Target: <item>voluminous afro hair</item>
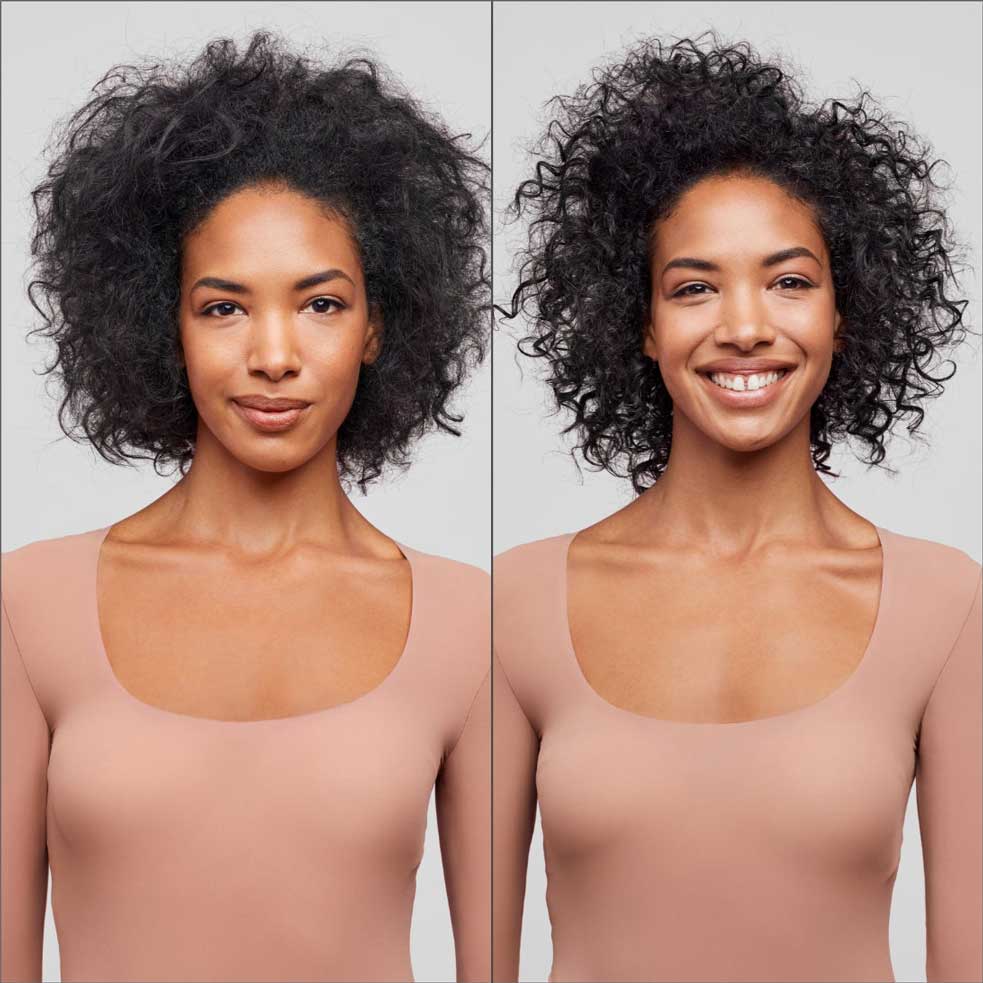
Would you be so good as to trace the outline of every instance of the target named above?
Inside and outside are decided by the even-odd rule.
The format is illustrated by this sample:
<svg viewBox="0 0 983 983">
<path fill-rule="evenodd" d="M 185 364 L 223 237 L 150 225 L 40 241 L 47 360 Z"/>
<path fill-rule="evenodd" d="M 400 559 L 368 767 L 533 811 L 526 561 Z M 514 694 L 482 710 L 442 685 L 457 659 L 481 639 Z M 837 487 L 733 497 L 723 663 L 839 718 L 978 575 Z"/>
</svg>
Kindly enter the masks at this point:
<svg viewBox="0 0 983 983">
<path fill-rule="evenodd" d="M 240 51 L 232 40 L 214 40 L 188 65 L 116 66 L 95 85 L 93 97 L 63 127 L 47 177 L 33 192 L 36 222 L 32 245 L 36 273 L 29 287 L 30 300 L 45 322 L 38 330 L 56 342 L 56 359 L 44 372 L 58 371 L 64 393 L 57 419 L 71 439 L 88 439 L 111 464 L 139 457 L 187 470 L 193 455 L 198 419 L 180 358 L 179 317 L 181 240 L 224 198 L 239 188 L 265 181 L 285 184 L 326 204 L 351 227 L 359 249 L 370 303 L 378 304 L 384 323 L 383 350 L 374 364 L 362 367 L 354 403 L 338 434 L 339 475 L 363 488 L 389 465 L 406 468 L 410 443 L 434 427 L 456 434 L 461 418 L 447 408 L 451 396 L 485 352 L 490 304 L 486 257 L 488 166 L 464 144 L 471 134 L 453 135 L 364 55 L 328 67 L 290 50 L 274 34 L 260 31 Z"/>
<path fill-rule="evenodd" d="M 649 246 L 653 224 L 669 213 L 684 193 L 705 176 L 741 172 L 767 177 L 813 208 L 829 251 L 845 350 L 835 355 L 828 383 L 810 411 L 811 456 L 816 470 L 833 474 L 825 462 L 836 439 L 851 435 L 864 444 L 871 466 L 884 460 L 884 437 L 899 417 L 911 417 L 908 432 L 915 433 L 924 415 L 918 401 L 940 394 L 947 375 L 932 372 L 936 354 L 966 336 L 963 314 L 967 302 L 950 296 L 956 251 L 932 172 L 937 165 L 909 131 L 874 107 L 866 90 L 852 104 L 834 100 L 808 106 L 787 70 L 761 61 L 746 41 L 725 46 L 711 30 L 695 40 L 641 41 L 618 63 L 595 71 L 592 83 L 549 101 L 555 111 L 536 152 L 535 177 L 520 183 L 510 206 L 513 217 L 529 216 L 528 246 L 520 252 L 519 281 L 505 318 L 527 315 L 532 331 L 518 341 L 522 354 L 544 358 L 557 409 L 570 410 L 578 449 L 589 465 L 631 480 L 636 493 L 657 482 L 669 459 L 673 406 L 658 366 L 642 353 L 642 332 L 650 306 Z"/>
</svg>

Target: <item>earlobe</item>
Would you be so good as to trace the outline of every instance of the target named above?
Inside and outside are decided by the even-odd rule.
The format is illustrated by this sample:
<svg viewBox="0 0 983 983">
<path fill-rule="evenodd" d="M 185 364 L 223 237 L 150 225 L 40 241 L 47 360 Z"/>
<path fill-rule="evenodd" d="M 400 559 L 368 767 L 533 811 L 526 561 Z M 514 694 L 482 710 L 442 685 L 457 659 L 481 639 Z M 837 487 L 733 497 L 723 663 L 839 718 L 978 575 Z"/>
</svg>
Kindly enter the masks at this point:
<svg viewBox="0 0 983 983">
<path fill-rule="evenodd" d="M 375 362 L 380 354 L 382 345 L 383 328 L 380 312 L 376 308 L 371 315 L 363 353 L 362 363 L 369 365 Z"/>
<path fill-rule="evenodd" d="M 842 352 L 844 345 L 841 335 L 842 318 L 839 312 L 837 310 L 834 326 L 834 341 L 833 348 L 834 352 Z"/>
<path fill-rule="evenodd" d="M 654 338 L 654 331 L 652 327 L 651 322 L 647 322 L 643 331 L 643 342 L 642 349 L 644 354 L 650 358 L 653 362 L 657 362 L 658 358 Z"/>
</svg>

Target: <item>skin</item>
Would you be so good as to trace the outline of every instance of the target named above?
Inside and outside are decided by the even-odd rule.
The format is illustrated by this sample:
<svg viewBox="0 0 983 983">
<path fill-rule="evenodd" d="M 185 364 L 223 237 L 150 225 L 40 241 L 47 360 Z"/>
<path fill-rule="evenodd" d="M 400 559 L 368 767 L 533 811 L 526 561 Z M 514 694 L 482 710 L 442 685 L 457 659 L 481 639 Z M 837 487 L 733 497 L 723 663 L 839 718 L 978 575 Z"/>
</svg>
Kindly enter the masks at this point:
<svg viewBox="0 0 983 983">
<path fill-rule="evenodd" d="M 628 506 L 576 535 L 567 560 L 570 633 L 584 677 L 603 699 L 623 709 L 666 720 L 727 723 L 776 715 L 818 702 L 845 681 L 863 657 L 879 604 L 882 558 L 876 527 L 842 503 L 816 474 L 809 453 L 809 410 L 826 383 L 842 320 L 837 310 L 826 245 L 811 209 L 767 179 L 737 174 L 703 179 L 680 198 L 676 208 L 652 229 L 650 273 L 653 299 L 641 342 L 644 354 L 658 362 L 674 404 L 672 446 L 664 476 Z M 796 363 L 777 400 L 759 408 L 730 408 L 716 401 L 695 369 L 715 359 L 746 356 L 781 358 Z M 814 253 L 762 268 L 763 258 L 797 245 Z M 712 261 L 720 269 L 664 268 L 678 256 Z"/>
<path fill-rule="evenodd" d="M 182 245 L 180 322 L 182 354 L 199 417 L 195 458 L 187 474 L 159 499 L 113 526 L 100 550 L 97 608 L 105 647 L 117 679 L 138 700 L 173 712 L 222 720 L 255 720 L 297 715 L 348 702 L 376 687 L 399 660 L 408 630 L 412 589 L 409 565 L 396 543 L 370 524 L 350 502 L 339 482 L 336 463 L 337 433 L 351 406 L 362 365 L 374 361 L 382 347 L 383 327 L 378 312 L 369 308 L 358 251 L 346 223 L 317 202 L 284 186 L 268 184 L 239 190 L 219 203 Z M 260 432 L 242 418 L 230 398 L 249 394 L 295 397 L 312 401 L 293 428 L 277 433 Z M 324 271 L 336 271 L 326 281 L 296 289 L 297 282 Z M 203 277 L 239 284 L 243 290 L 198 284 Z"/>
</svg>

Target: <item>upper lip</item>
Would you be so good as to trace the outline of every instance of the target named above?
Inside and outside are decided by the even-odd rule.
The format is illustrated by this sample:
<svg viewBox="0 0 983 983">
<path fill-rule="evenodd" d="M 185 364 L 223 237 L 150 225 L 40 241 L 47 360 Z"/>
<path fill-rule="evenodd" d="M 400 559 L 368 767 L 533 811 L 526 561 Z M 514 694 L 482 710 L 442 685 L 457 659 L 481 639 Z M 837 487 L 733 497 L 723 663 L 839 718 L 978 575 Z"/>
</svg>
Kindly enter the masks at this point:
<svg viewBox="0 0 983 983">
<path fill-rule="evenodd" d="M 750 374 L 785 369 L 794 369 L 794 363 L 777 359 L 747 357 L 749 358 L 725 358 L 716 360 L 698 368 L 697 371 L 704 373 Z"/>
<path fill-rule="evenodd" d="M 234 401 L 244 406 L 267 411 L 278 411 L 308 406 L 310 401 L 281 397 L 274 398 L 261 395 L 245 395 L 247 396 L 234 397 Z"/>
</svg>

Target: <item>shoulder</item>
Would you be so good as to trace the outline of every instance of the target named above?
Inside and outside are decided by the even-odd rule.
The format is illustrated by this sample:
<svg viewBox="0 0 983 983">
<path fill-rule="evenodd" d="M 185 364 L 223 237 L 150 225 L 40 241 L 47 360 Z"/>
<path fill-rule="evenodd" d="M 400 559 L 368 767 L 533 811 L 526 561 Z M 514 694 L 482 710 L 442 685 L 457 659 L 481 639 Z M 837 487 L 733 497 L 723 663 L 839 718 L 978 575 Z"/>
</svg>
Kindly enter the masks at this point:
<svg viewBox="0 0 983 983">
<path fill-rule="evenodd" d="M 496 555 L 493 562 L 496 591 L 500 584 L 519 584 L 531 577 L 547 575 L 551 576 L 564 569 L 567 549 L 575 533 L 563 533 L 518 545 Z"/>
<path fill-rule="evenodd" d="M 964 550 L 942 542 L 888 531 L 890 539 L 883 544 L 889 555 L 891 586 L 897 599 L 897 617 L 904 623 L 907 637 L 930 639 L 947 649 L 959 633 L 983 587 L 983 566 Z"/>
<path fill-rule="evenodd" d="M 491 608 L 491 578 L 487 572 L 475 565 L 402 546 L 412 566 L 413 582 L 413 601 L 412 630 L 427 658 L 443 692 L 457 692 L 466 705 L 470 701 L 488 670 L 490 662 Z"/>
<path fill-rule="evenodd" d="M 59 596 L 86 573 L 95 540 L 102 532 L 102 528 L 83 532 L 36 540 L 0 554 L 0 589 L 8 612 L 14 607 L 22 608 L 45 597 Z"/>
<path fill-rule="evenodd" d="M 485 637 L 490 630 L 491 578 L 486 571 L 475 565 L 443 556 L 403 547 L 411 563 L 413 580 L 413 602 L 416 612 L 432 629 L 450 638 L 456 631 L 459 642 L 465 636 L 477 639 Z"/>
<path fill-rule="evenodd" d="M 518 545 L 496 555 L 493 561 L 493 571 L 496 614 L 511 612 L 519 607 L 537 606 L 549 599 L 556 599 L 562 593 L 565 583 L 567 549 L 575 533 L 564 533 Z"/>
<path fill-rule="evenodd" d="M 906 580 L 928 590 L 931 594 L 956 592 L 965 593 L 971 597 L 983 576 L 983 566 L 963 549 L 944 543 L 924 538 L 906 535 L 888 530 L 890 539 L 889 548 L 893 551 L 894 569 Z"/>
<path fill-rule="evenodd" d="M 447 601 L 456 603 L 464 601 L 488 603 L 491 589 L 491 579 L 489 574 L 477 565 L 407 547 L 401 547 L 408 556 L 412 566 L 414 578 L 419 578 L 421 586 L 425 585 L 432 589 L 440 589 Z"/>
</svg>

